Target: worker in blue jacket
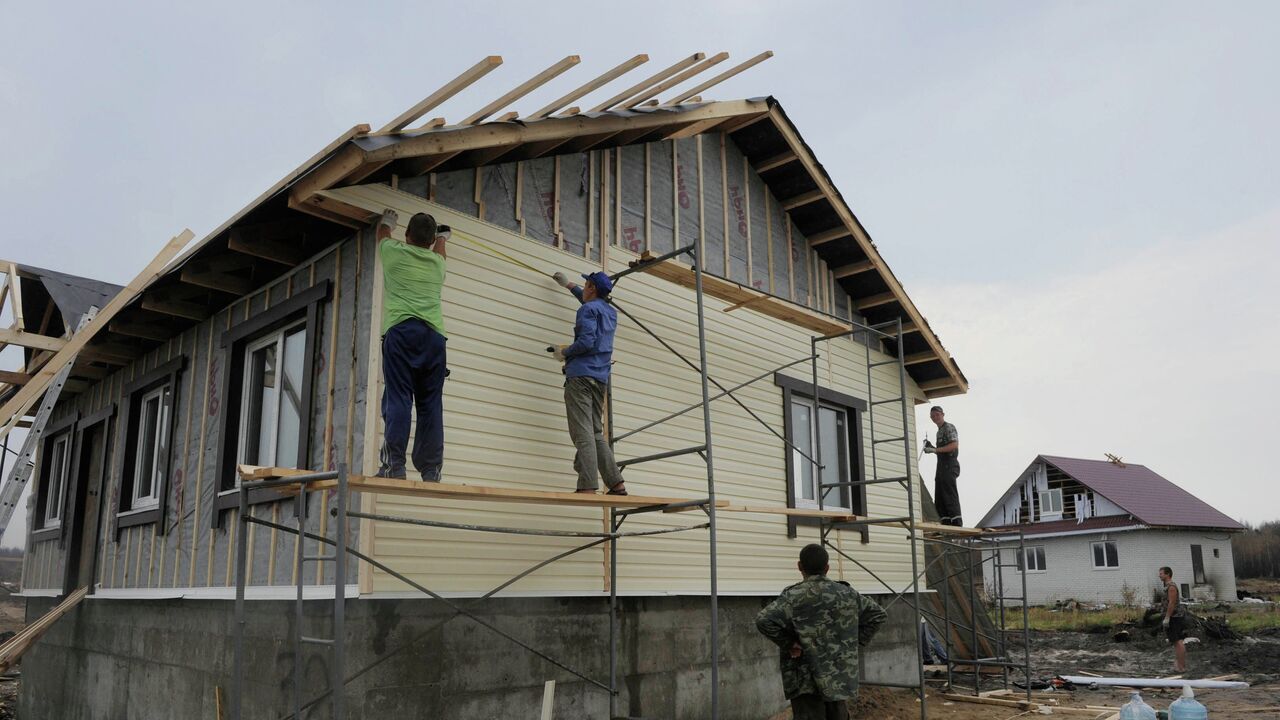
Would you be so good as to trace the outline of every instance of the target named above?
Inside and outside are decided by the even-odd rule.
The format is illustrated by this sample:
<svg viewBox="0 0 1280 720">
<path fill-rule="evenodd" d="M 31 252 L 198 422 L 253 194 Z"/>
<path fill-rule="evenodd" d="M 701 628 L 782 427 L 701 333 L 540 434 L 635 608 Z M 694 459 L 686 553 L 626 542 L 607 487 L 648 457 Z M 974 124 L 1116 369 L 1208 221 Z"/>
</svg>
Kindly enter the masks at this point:
<svg viewBox="0 0 1280 720">
<path fill-rule="evenodd" d="M 577 493 L 597 493 L 601 474 L 610 495 L 627 495 L 624 482 L 610 447 L 603 434 L 603 415 L 610 374 L 611 359 L 617 322 L 617 311 L 606 301 L 613 285 L 610 277 L 604 272 L 584 273 L 585 286 L 581 287 L 567 278 L 564 273 L 556 272 L 553 277 L 558 283 L 569 290 L 581 303 L 576 315 L 573 344 L 554 347 L 555 358 L 564 362 L 565 388 L 564 394 L 569 432 L 576 450 L 574 466 L 578 474 Z"/>
</svg>

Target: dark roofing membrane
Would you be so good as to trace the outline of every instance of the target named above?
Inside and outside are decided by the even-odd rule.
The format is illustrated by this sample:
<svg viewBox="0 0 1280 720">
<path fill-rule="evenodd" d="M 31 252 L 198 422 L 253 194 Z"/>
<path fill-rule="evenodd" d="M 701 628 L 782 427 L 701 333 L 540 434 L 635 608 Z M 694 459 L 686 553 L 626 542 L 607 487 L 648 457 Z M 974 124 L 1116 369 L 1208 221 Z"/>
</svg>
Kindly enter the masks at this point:
<svg viewBox="0 0 1280 720">
<path fill-rule="evenodd" d="M 73 329 L 77 326 L 82 315 L 92 307 L 102 308 L 124 287 L 105 282 L 25 265 L 18 265 L 19 270 L 37 277 L 44 287 L 61 313 L 65 327 Z"/>
<path fill-rule="evenodd" d="M 1137 526 L 1140 527 L 1146 524 L 1127 515 L 1093 517 L 1080 521 L 1070 519 L 1024 524 L 1018 524 L 991 526 L 984 529 L 994 532 L 1007 531 L 1022 531 L 1024 535 L 1028 537 L 1069 532 L 1087 532 L 1095 530 Z"/>
<path fill-rule="evenodd" d="M 1041 455 L 1040 459 L 1056 467 L 1128 512 L 1144 524 L 1158 526 L 1213 528 L 1244 530 L 1242 525 L 1143 465 L 1126 463 L 1122 466 L 1112 462 Z"/>
</svg>

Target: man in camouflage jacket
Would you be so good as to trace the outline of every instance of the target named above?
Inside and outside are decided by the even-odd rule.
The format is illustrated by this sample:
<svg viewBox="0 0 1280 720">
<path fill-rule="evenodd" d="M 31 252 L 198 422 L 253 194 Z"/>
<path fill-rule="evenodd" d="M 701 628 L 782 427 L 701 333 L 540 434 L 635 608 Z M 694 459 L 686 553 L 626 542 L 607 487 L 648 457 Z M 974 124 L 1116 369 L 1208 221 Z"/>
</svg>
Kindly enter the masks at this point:
<svg viewBox="0 0 1280 720">
<path fill-rule="evenodd" d="M 862 596 L 845 583 L 828 579 L 829 555 L 821 545 L 810 544 L 801 551 L 798 566 L 804 580 L 787 588 L 757 615 L 757 629 L 780 648 L 781 671 L 785 695 L 791 701 L 794 720 L 844 720 L 847 716 L 846 701 L 856 697 L 859 685 L 859 650 L 868 644 L 886 618 L 886 612 L 873 601 Z"/>
</svg>

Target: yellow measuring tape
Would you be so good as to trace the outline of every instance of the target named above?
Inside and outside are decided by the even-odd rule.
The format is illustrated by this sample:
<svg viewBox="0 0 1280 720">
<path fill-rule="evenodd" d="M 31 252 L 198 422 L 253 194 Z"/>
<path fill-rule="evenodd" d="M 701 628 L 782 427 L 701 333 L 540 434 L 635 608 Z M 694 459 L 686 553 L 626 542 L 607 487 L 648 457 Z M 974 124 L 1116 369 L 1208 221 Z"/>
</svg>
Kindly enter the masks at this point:
<svg viewBox="0 0 1280 720">
<path fill-rule="evenodd" d="M 550 274 L 509 255 L 496 248 L 469 234 L 460 232 L 456 230 L 451 230 L 451 234 L 456 235 L 458 238 L 466 240 L 475 246 L 483 252 L 499 259 L 506 261 L 544 276 L 549 276 Z"/>
</svg>

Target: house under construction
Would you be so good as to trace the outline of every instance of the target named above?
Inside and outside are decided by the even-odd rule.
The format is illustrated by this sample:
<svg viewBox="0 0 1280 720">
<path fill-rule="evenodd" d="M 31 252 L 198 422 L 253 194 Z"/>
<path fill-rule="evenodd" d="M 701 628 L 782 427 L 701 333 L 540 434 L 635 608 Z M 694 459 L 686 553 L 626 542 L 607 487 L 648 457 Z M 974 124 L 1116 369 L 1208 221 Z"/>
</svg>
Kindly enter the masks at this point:
<svg viewBox="0 0 1280 720">
<path fill-rule="evenodd" d="M 207 717 L 217 704 L 233 718 L 418 716 L 468 718 L 532 714 L 555 679 L 555 717 L 764 718 L 783 705 L 775 647 L 757 635 L 752 621 L 764 602 L 795 581 L 798 549 L 820 539 L 832 547 L 832 574 L 871 596 L 908 592 L 865 657 L 867 683 L 921 685 L 917 637 L 923 554 L 911 533 L 941 529 L 922 522 L 912 404 L 967 391 L 967 380 L 894 275 L 777 99 L 703 100 L 714 85 L 768 58 L 768 52 L 715 75 L 726 56 L 697 54 L 649 75 L 642 54 L 585 83 L 570 81 L 571 55 L 462 119 L 422 118 L 502 64 L 488 57 L 380 129 L 361 124 L 344 133 L 176 259 L 124 289 L 16 264 L 8 267 L 15 324 L 0 339 L 28 349 L 0 398 L 28 400 L 7 422 L 37 424 L 23 590 L 34 618 L 83 585 L 89 596 L 24 657 L 23 717 Z M 379 448 L 381 274 L 372 224 L 384 209 L 429 213 L 453 228 L 444 298 L 450 374 L 444 390 L 446 451 L 443 484 L 373 479 Z M 574 495 L 573 450 L 565 425 L 560 366 L 545 349 L 571 338 L 576 302 L 549 277 L 554 271 L 611 273 L 619 313 L 607 428 L 632 496 Z M 26 388 L 72 342 L 78 352 L 44 419 Z M 563 94 L 530 114 L 510 109 L 543 85 L 563 83 Z M 89 337 L 75 331 L 106 307 L 111 315 Z"/>
</svg>

